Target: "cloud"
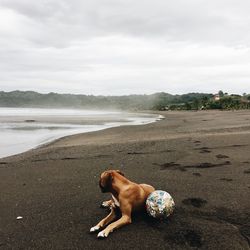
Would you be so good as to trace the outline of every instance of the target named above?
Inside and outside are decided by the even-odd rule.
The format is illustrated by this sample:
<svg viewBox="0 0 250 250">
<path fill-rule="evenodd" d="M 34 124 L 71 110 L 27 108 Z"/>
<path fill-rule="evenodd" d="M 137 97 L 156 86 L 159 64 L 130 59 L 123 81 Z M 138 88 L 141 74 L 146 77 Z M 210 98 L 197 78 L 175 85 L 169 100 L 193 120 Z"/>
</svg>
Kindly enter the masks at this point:
<svg viewBox="0 0 250 250">
<path fill-rule="evenodd" d="M 77 0 L 69 1 L 63 0 L 37 1 L 25 0 L 21 1 L 17 0 L 0 0 L 1 6 L 16 12 L 18 16 L 19 14 L 30 20 L 27 28 L 31 30 L 32 34 L 26 34 L 28 38 L 33 39 L 33 43 L 52 45 L 54 40 L 54 46 L 60 46 L 60 42 L 68 43 L 80 39 L 88 39 L 98 36 L 107 36 L 117 34 L 126 36 L 147 37 L 160 37 L 170 41 L 186 41 L 198 43 L 202 42 L 230 44 L 249 44 L 250 36 L 248 31 L 250 19 L 248 12 L 250 5 L 249 0 L 241 0 L 240 5 L 237 1 L 227 0 L 216 1 L 194 0 L 187 1 L 183 0 L 174 1 L 152 0 L 125 1 L 121 0 L 104 0 L 81 1 Z"/>
<path fill-rule="evenodd" d="M 96 94 L 111 94 L 152 93 L 158 91 L 177 93 L 196 91 L 214 92 L 220 89 L 235 92 L 250 92 L 250 75 L 249 71 L 250 59 L 250 35 L 249 31 L 250 19 L 248 12 L 250 5 L 249 0 L 243 0 L 239 3 L 233 0 L 209 1 L 201 0 L 179 1 L 148 0 L 128 1 L 118 0 L 98 0 L 86 1 L 74 0 L 70 1 L 62 0 L 33 1 L 29 0 L 0 0 L 0 89 L 4 90 L 23 89 L 31 89 L 43 92 L 51 91 Z"/>
</svg>

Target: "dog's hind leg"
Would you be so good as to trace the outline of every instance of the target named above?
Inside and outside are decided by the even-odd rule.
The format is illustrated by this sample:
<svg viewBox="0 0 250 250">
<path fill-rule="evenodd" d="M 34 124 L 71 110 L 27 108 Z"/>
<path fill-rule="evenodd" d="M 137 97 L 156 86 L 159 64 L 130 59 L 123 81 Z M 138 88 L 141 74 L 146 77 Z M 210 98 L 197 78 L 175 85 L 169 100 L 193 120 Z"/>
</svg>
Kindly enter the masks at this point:
<svg viewBox="0 0 250 250">
<path fill-rule="evenodd" d="M 112 207 L 111 206 L 111 210 L 108 216 L 103 219 L 95 226 L 90 229 L 90 232 L 94 232 L 97 231 L 102 228 L 106 225 L 113 221 L 116 217 L 115 209 Z"/>
</svg>

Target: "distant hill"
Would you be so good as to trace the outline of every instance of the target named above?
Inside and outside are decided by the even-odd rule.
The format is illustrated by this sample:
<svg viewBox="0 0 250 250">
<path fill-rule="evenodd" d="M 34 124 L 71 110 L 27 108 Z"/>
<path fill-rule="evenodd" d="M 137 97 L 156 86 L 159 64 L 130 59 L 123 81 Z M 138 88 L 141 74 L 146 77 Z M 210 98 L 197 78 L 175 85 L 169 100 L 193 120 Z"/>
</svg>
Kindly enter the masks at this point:
<svg viewBox="0 0 250 250">
<path fill-rule="evenodd" d="M 23 107 L 66 108 L 87 108 L 110 109 L 133 110 L 155 110 L 178 109 L 223 108 L 224 99 L 228 105 L 226 107 L 234 107 L 234 105 L 245 108 L 241 104 L 243 103 L 247 108 L 250 100 L 249 95 L 240 96 L 238 95 L 224 96 L 223 92 L 221 92 L 221 97 L 219 101 L 213 101 L 214 94 L 198 93 L 190 93 L 182 95 L 173 95 L 163 92 L 150 95 L 138 95 L 116 96 L 100 96 L 86 95 L 64 94 L 51 93 L 43 94 L 31 91 L 16 91 L 8 92 L 0 91 L 0 107 Z"/>
<path fill-rule="evenodd" d="M 92 108 L 105 109 L 109 108 L 124 109 L 153 109 L 157 102 L 160 97 L 161 100 L 164 96 L 164 101 L 170 102 L 176 97 L 169 94 L 162 93 L 150 95 L 139 95 L 117 96 L 101 96 L 85 95 L 63 94 L 52 93 L 44 94 L 39 93 L 31 91 L 18 91 L 6 92 L 0 91 L 0 106 L 5 107 L 47 107 L 66 108 L 64 107 L 73 108 Z"/>
</svg>

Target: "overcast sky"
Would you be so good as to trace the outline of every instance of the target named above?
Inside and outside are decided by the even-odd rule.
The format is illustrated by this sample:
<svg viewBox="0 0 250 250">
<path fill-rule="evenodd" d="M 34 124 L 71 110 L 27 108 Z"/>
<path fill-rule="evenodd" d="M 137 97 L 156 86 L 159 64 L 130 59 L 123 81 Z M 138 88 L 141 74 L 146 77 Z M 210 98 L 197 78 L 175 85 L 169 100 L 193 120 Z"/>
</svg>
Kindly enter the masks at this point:
<svg viewBox="0 0 250 250">
<path fill-rule="evenodd" d="M 8 91 L 15 90 L 32 90 L 44 93 L 50 92 L 92 94 L 99 95 L 148 94 L 162 91 L 170 93 L 205 92 L 214 93 L 221 89 L 230 93 L 250 93 L 250 0 L 244 0 L 103 0 L 0 0 L 0 90 Z"/>
</svg>

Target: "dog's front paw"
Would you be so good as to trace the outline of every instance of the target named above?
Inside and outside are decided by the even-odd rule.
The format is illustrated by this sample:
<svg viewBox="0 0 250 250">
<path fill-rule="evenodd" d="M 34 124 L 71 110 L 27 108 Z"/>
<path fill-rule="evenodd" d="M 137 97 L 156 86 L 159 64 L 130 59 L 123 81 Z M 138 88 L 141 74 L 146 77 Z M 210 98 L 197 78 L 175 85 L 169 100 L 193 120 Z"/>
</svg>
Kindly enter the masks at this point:
<svg viewBox="0 0 250 250">
<path fill-rule="evenodd" d="M 97 238 L 104 238 L 108 237 L 108 235 L 109 233 L 104 230 L 100 232 L 99 232 L 97 236 Z"/>
<path fill-rule="evenodd" d="M 102 201 L 101 207 L 105 208 L 110 207 L 111 203 L 110 201 L 104 201 L 103 203 Z"/>
<path fill-rule="evenodd" d="M 94 232 L 99 230 L 101 228 L 99 226 L 95 226 L 91 228 L 90 231 L 90 232 Z"/>
</svg>

